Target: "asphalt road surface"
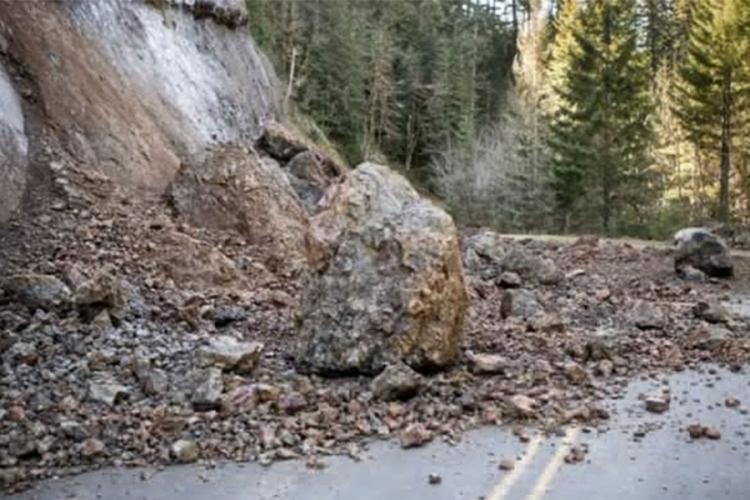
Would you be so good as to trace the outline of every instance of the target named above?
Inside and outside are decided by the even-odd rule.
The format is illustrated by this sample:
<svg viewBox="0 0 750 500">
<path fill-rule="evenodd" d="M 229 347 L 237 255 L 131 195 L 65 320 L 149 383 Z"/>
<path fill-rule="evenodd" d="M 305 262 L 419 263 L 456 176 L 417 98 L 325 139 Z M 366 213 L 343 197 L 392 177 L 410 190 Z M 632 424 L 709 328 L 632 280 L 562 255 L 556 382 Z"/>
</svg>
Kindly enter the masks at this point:
<svg viewBox="0 0 750 500">
<path fill-rule="evenodd" d="M 468 433 L 456 447 L 440 442 L 420 449 L 403 451 L 393 442 L 373 442 L 360 463 L 344 457 L 327 457 L 325 470 L 309 471 L 301 461 L 281 462 L 267 468 L 255 464 L 226 465 L 211 469 L 196 465 L 172 467 L 159 471 L 144 469 L 109 469 L 75 477 L 45 481 L 32 490 L 8 498 L 16 500 L 53 499 L 265 500 L 276 499 L 305 500 L 460 500 L 577 499 L 750 500 L 750 414 L 750 376 L 746 373 L 734 374 L 718 369 L 684 373 L 633 382 L 624 397 L 608 404 L 614 413 L 605 430 L 578 426 L 565 429 L 565 436 L 544 437 L 529 429 L 529 442 L 523 443 L 506 428 L 487 428 Z M 639 396 L 669 386 L 672 396 L 671 408 L 664 414 L 647 413 Z M 721 429 L 721 440 L 690 439 L 685 427 L 693 422 Z M 589 448 L 582 462 L 570 465 L 564 461 L 573 446 Z M 516 460 L 514 469 L 502 471 L 497 464 L 503 458 Z M 723 402 L 732 395 L 741 401 L 740 408 L 727 408 Z M 440 475 L 440 484 L 429 484 L 429 474 Z"/>
</svg>

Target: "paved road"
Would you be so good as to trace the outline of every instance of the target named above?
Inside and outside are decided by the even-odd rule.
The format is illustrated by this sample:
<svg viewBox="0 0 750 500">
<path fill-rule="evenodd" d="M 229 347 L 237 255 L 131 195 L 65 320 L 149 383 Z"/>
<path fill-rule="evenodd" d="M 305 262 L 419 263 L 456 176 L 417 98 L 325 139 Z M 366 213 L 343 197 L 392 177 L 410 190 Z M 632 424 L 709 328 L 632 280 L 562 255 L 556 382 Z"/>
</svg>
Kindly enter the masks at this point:
<svg viewBox="0 0 750 500">
<path fill-rule="evenodd" d="M 457 447 L 441 443 L 405 452 L 392 443 L 374 442 L 363 461 L 356 463 L 347 458 L 328 458 L 326 470 L 308 471 L 301 462 L 284 462 L 270 467 L 229 465 L 208 471 L 200 466 L 173 467 L 153 474 L 148 480 L 141 480 L 142 470 L 109 470 L 43 483 L 33 490 L 9 498 L 16 500 L 98 499 L 199 500 L 209 499 L 252 500 L 288 499 L 293 500 L 429 500 L 606 499 L 745 500 L 750 498 L 750 416 L 742 409 L 728 409 L 723 404 L 726 397 L 735 396 L 750 409 L 750 376 L 719 371 L 713 374 L 689 372 L 662 378 L 635 381 L 623 398 L 610 404 L 615 413 L 606 432 L 572 426 L 564 437 L 546 438 L 533 434 L 530 443 L 522 443 L 505 428 L 488 428 L 469 433 Z M 637 396 L 660 388 L 668 383 L 673 395 L 672 408 L 664 415 L 647 414 Z M 694 421 L 719 427 L 723 433 L 720 441 L 702 440 L 691 442 L 683 428 Z M 573 443 L 586 443 L 590 450 L 583 463 L 569 466 L 563 459 Z M 506 473 L 498 469 L 499 458 L 518 457 L 515 469 Z M 636 428 L 659 427 L 637 441 L 633 436 Z M 442 484 L 429 485 L 427 479 L 432 472 L 442 476 Z"/>
</svg>

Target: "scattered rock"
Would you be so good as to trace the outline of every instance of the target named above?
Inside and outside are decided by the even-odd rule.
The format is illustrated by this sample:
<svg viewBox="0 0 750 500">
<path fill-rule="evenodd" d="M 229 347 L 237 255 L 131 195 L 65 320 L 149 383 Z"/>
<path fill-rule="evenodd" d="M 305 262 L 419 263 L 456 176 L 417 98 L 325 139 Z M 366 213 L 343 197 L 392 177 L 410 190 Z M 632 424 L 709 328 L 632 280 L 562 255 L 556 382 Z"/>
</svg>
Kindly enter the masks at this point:
<svg viewBox="0 0 750 500">
<path fill-rule="evenodd" d="M 502 317 L 504 318 L 513 317 L 518 317 L 524 319 L 529 319 L 538 313 L 542 312 L 542 307 L 538 301 L 534 292 L 524 289 L 515 289 L 507 290 L 503 296 L 500 308 Z"/>
<path fill-rule="evenodd" d="M 199 456 L 199 449 L 197 445 L 194 441 L 184 439 L 180 439 L 173 443 L 170 451 L 174 459 L 181 463 L 191 463 L 196 461 Z"/>
<path fill-rule="evenodd" d="M 724 306 L 716 302 L 702 302 L 702 301 L 695 304 L 692 309 L 693 313 L 697 318 L 702 319 L 710 323 L 727 323 L 729 318 L 729 313 Z"/>
<path fill-rule="evenodd" d="M 674 237 L 675 247 L 674 256 L 675 270 L 682 275 L 686 266 L 691 266 L 712 277 L 723 278 L 728 278 L 732 276 L 734 270 L 730 250 L 722 240 L 707 229 L 703 228 L 686 228 L 677 232 Z"/>
<path fill-rule="evenodd" d="M 92 401 L 102 403 L 108 406 L 112 407 L 120 401 L 128 397 L 130 391 L 128 387 L 118 382 L 111 374 L 105 373 L 98 373 L 93 376 L 89 385 L 88 398 Z"/>
<path fill-rule="evenodd" d="M 461 266 L 457 233 L 452 220 L 446 213 L 421 197 L 404 178 L 386 167 L 365 162 L 347 175 L 346 179 L 329 190 L 319 212 L 313 219 L 314 232 L 321 245 L 311 253 L 315 274 L 305 293 L 298 323 L 300 343 L 297 355 L 298 369 L 326 374 L 349 373 L 378 373 L 390 362 L 401 360 L 416 370 L 443 368 L 453 362 L 458 355 L 467 299 Z"/>
<path fill-rule="evenodd" d="M 6 294 L 10 296 L 14 299 L 30 307 L 39 308 L 50 310 L 66 305 L 69 302 L 71 295 L 69 288 L 60 280 L 54 276 L 41 274 L 18 274 L 0 280 L 0 289 L 4 290 Z"/>
<path fill-rule="evenodd" d="M 669 409 L 670 405 L 670 398 L 663 394 L 655 394 L 646 397 L 645 402 L 645 409 L 650 412 L 655 413 L 664 413 Z"/>
<path fill-rule="evenodd" d="M 630 314 L 633 322 L 637 327 L 644 330 L 655 329 L 662 329 L 665 324 L 664 314 L 660 308 L 644 300 L 638 300 L 633 306 Z"/>
<path fill-rule="evenodd" d="M 727 397 L 725 401 L 725 406 L 728 408 L 737 408 L 741 405 L 740 400 L 734 397 Z"/>
<path fill-rule="evenodd" d="M 218 367 L 226 371 L 232 371 L 242 374 L 250 374 L 256 367 L 263 349 L 263 344 L 258 342 L 241 342 L 233 337 L 225 335 L 220 335 L 209 339 L 209 344 L 201 349 L 201 353 L 207 364 Z"/>
<path fill-rule="evenodd" d="M 105 452 L 105 446 L 103 442 L 97 439 L 93 438 L 87 438 L 83 443 L 81 452 L 84 457 L 93 457 L 101 455 Z"/>
<path fill-rule="evenodd" d="M 502 273 L 498 279 L 497 284 L 504 288 L 519 288 L 522 284 L 522 278 L 516 273 L 507 271 Z"/>
<path fill-rule="evenodd" d="M 504 458 L 499 461 L 498 466 L 500 470 L 505 471 L 512 471 L 515 467 L 515 460 L 508 458 Z"/>
<path fill-rule="evenodd" d="M 307 401 L 301 393 L 297 392 L 289 392 L 281 395 L 278 400 L 279 409 L 285 413 L 290 414 L 294 414 L 304 409 L 307 405 Z"/>
<path fill-rule="evenodd" d="M 694 329 L 687 335 L 687 344 L 693 348 L 704 349 L 710 351 L 715 351 L 721 349 L 732 338 L 732 332 L 725 328 L 717 325 L 708 325 Z"/>
<path fill-rule="evenodd" d="M 521 394 L 516 394 L 508 399 L 510 409 L 514 415 L 524 418 L 534 416 L 536 412 L 534 408 L 536 403 L 532 398 Z"/>
<path fill-rule="evenodd" d="M 583 447 L 577 446 L 573 446 L 569 452 L 564 458 L 565 463 L 570 464 L 575 464 L 585 461 L 586 451 Z"/>
<path fill-rule="evenodd" d="M 467 351 L 466 356 L 470 363 L 470 366 L 473 372 L 479 374 L 497 374 L 504 373 L 510 366 L 508 359 L 501 355 L 485 353 L 474 353 L 470 351 Z"/>
<path fill-rule="evenodd" d="M 715 440 L 719 440 L 721 437 L 721 433 L 719 429 L 714 427 L 707 427 L 704 434 L 708 439 Z"/>
<path fill-rule="evenodd" d="M 690 425 L 686 429 L 689 435 L 693 439 L 699 439 L 705 437 L 709 439 L 716 440 L 721 439 L 721 433 L 719 429 L 714 427 L 710 427 L 695 423 Z"/>
<path fill-rule="evenodd" d="M 432 485 L 437 485 L 442 483 L 442 477 L 438 474 L 434 473 L 430 473 L 428 477 L 428 483 Z"/>
<path fill-rule="evenodd" d="M 419 447 L 424 445 L 431 441 L 433 437 L 432 432 L 427 429 L 422 423 L 413 423 L 406 427 L 400 434 L 400 441 L 401 447 L 405 449 L 410 448 Z"/>
<path fill-rule="evenodd" d="M 395 363 L 387 366 L 380 375 L 374 378 L 371 385 L 374 395 L 378 398 L 385 401 L 409 399 L 417 394 L 424 382 L 421 376 L 408 366 L 403 363 Z"/>
<path fill-rule="evenodd" d="M 204 411 L 219 410 L 221 406 L 222 396 L 224 386 L 221 368 L 211 367 L 203 370 L 198 370 L 193 373 L 193 379 L 195 386 L 191 399 L 192 406 L 197 411 Z"/>
</svg>

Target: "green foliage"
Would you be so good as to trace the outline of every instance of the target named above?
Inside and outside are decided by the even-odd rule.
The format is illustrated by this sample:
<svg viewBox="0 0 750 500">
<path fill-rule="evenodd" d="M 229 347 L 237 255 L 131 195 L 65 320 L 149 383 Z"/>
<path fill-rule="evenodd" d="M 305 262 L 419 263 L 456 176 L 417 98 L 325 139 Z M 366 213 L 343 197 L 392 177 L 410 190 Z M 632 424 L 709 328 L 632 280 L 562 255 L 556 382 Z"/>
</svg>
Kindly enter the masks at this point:
<svg viewBox="0 0 750 500">
<path fill-rule="evenodd" d="M 599 219 L 601 231 L 608 232 L 614 230 L 612 223 L 620 207 L 644 202 L 648 186 L 648 149 L 651 138 L 650 112 L 651 104 L 645 56 L 638 46 L 638 33 L 635 1 L 630 0 L 592 0 L 579 15 L 578 24 L 570 23 L 575 42 L 565 51 L 567 71 L 558 92 L 561 102 L 560 108 L 554 116 L 551 125 L 550 145 L 553 151 L 551 178 L 564 224 L 584 225 L 592 219 Z M 558 36 L 569 36 L 564 32 L 558 32 Z"/>
</svg>

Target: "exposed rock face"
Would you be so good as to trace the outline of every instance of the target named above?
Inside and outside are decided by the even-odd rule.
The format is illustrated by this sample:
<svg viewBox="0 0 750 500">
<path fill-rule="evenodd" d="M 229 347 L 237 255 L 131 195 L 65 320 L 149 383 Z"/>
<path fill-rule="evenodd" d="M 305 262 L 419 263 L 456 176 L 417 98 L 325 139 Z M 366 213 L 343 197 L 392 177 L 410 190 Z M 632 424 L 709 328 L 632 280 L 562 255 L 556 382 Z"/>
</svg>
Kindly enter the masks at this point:
<svg viewBox="0 0 750 500">
<path fill-rule="evenodd" d="M 23 65 L 34 82 L 45 115 L 67 153 L 89 171 L 105 174 L 122 186 L 136 187 L 140 191 L 161 191 L 169 182 L 181 163 L 209 145 L 234 142 L 251 144 L 261 133 L 265 121 L 278 115 L 280 96 L 273 71 L 246 31 L 232 29 L 247 21 L 241 0 L 152 0 L 148 2 L 125 0 L 17 1 L 3 0 L 0 6 L 0 25 L 12 59 Z M 11 116 L 14 130 L 18 130 L 18 112 L 6 114 L 6 92 L 0 82 L 4 121 Z M 23 141 L 17 140 L 16 155 L 24 152 Z"/>
<path fill-rule="evenodd" d="M 21 200 L 26 182 L 26 172 L 28 144 L 24 129 L 24 120 L 19 99 L 4 69 L 0 63 L 0 116 L 0 180 L 0 223 L 6 220 Z"/>
<path fill-rule="evenodd" d="M 677 232 L 674 237 L 675 247 L 675 253 L 674 258 L 676 271 L 681 274 L 682 270 L 691 266 L 712 277 L 727 278 L 733 276 L 733 265 L 729 248 L 720 238 L 705 228 L 686 228 Z"/>
<path fill-rule="evenodd" d="M 277 168 L 246 149 L 235 146 L 224 146 L 210 152 L 201 166 L 183 165 L 169 189 L 169 198 L 178 215 L 194 225 L 214 229 L 235 230 L 251 244 L 268 249 L 270 267 L 293 270 L 304 266 L 308 227 L 307 216 L 283 173 Z"/>
<path fill-rule="evenodd" d="M 461 266 L 457 234 L 451 218 L 444 212 L 419 196 L 406 180 L 386 167 L 365 162 L 350 173 L 342 183 L 331 188 L 321 202 L 323 209 L 313 220 L 314 235 L 322 244 L 311 252 L 315 274 L 305 296 L 299 318 L 300 343 L 297 359 L 299 369 L 325 373 L 377 373 L 388 363 L 401 360 L 417 370 L 436 369 L 450 364 L 457 355 L 467 300 Z"/>
</svg>

